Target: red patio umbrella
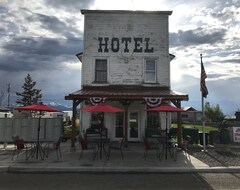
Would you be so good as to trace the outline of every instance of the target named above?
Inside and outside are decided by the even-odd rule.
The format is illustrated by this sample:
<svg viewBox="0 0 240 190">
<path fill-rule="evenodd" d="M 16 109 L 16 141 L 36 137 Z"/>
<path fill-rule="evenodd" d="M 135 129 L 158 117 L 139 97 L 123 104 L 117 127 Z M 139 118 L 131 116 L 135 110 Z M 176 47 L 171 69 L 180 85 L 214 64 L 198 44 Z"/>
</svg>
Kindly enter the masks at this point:
<svg viewBox="0 0 240 190">
<path fill-rule="evenodd" d="M 40 124 L 41 116 L 43 112 L 61 112 L 61 111 L 49 106 L 45 105 L 41 102 L 33 105 L 32 105 L 16 107 L 15 109 L 19 111 L 37 111 L 41 112 L 38 114 L 40 115 L 39 118 L 38 128 L 37 141 L 36 154 L 36 158 L 38 158 L 39 144 L 39 140 L 40 128 Z"/>
<path fill-rule="evenodd" d="M 91 106 L 89 106 L 81 109 L 82 111 L 91 112 L 102 112 L 113 113 L 118 112 L 122 112 L 125 110 L 109 105 L 105 103 L 102 103 L 97 105 Z M 100 160 L 102 157 L 102 147 L 103 149 L 102 144 L 102 122 L 101 120 L 100 136 Z"/>
<path fill-rule="evenodd" d="M 14 109 L 21 111 L 22 110 L 36 111 L 43 112 L 62 112 L 52 107 L 45 105 L 44 104 L 40 102 L 41 103 L 33 104 L 35 105 L 21 106 Z"/>
<path fill-rule="evenodd" d="M 147 109 L 147 111 L 158 112 L 166 112 L 166 126 L 165 130 L 166 134 L 166 144 L 167 142 L 167 112 L 185 112 L 185 110 L 178 108 L 175 107 L 168 104 L 163 104 L 159 105 L 159 106 Z M 165 156 L 167 160 L 167 144 L 166 146 L 166 149 Z"/>
<path fill-rule="evenodd" d="M 109 105 L 105 103 L 102 103 L 97 105 L 91 106 L 89 106 L 81 109 L 82 111 L 91 112 L 111 112 L 109 113 L 114 112 L 112 113 L 117 112 L 122 112 L 125 110 Z"/>
<path fill-rule="evenodd" d="M 161 104 L 163 105 L 159 105 L 159 106 L 147 109 L 147 111 L 164 112 L 185 112 L 185 110 L 178 108 L 175 107 L 168 104 Z"/>
</svg>

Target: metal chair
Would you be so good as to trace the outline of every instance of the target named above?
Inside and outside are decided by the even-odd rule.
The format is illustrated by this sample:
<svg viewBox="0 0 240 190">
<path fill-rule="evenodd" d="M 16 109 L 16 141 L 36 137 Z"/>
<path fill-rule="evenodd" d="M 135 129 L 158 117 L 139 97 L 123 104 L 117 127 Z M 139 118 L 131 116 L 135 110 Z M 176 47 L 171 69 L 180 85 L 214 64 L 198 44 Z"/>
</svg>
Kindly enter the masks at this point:
<svg viewBox="0 0 240 190">
<path fill-rule="evenodd" d="M 111 152 L 111 150 L 119 150 L 121 154 L 122 159 L 122 161 L 124 157 L 123 154 L 124 139 L 125 138 L 122 138 L 118 141 L 112 141 L 109 143 L 107 155 L 107 159 L 109 160 Z"/>
<path fill-rule="evenodd" d="M 190 154 L 188 153 L 189 147 L 189 142 L 191 141 L 191 137 L 189 136 L 187 136 L 186 139 L 183 140 L 180 146 L 180 147 L 186 155 L 189 160 L 191 161 Z"/>
<path fill-rule="evenodd" d="M 61 146 L 60 146 L 63 139 L 62 135 L 61 137 L 59 137 L 58 141 L 53 144 L 54 149 L 55 149 L 58 160 L 59 160 L 60 157 L 61 159 L 62 155 L 61 150 Z"/>
<path fill-rule="evenodd" d="M 24 140 L 19 138 L 19 136 L 14 136 L 12 137 L 13 141 L 13 142 L 15 146 L 15 147 L 12 158 L 12 161 L 15 155 L 17 150 L 17 158 L 18 158 L 20 151 L 24 151 L 25 149 L 26 155 L 26 160 L 28 160 L 28 153 L 27 155 L 28 148 L 26 144 L 25 145 Z"/>
<path fill-rule="evenodd" d="M 161 151 L 162 148 L 158 142 L 155 142 L 148 139 L 150 138 L 144 137 L 143 136 L 144 146 L 144 151 L 145 149 L 144 154 L 144 159 L 146 160 L 148 153 L 148 152 L 154 150 L 152 151 L 156 151 L 157 155 L 158 156 L 156 157 L 160 159 L 160 155 Z"/>
<path fill-rule="evenodd" d="M 81 149 L 81 151 L 79 157 L 79 161 L 83 156 L 83 154 L 85 150 L 93 150 L 93 160 L 95 159 L 96 153 L 96 147 L 94 143 L 89 143 L 87 139 L 85 138 L 81 138 L 80 137 L 79 142 Z"/>
</svg>

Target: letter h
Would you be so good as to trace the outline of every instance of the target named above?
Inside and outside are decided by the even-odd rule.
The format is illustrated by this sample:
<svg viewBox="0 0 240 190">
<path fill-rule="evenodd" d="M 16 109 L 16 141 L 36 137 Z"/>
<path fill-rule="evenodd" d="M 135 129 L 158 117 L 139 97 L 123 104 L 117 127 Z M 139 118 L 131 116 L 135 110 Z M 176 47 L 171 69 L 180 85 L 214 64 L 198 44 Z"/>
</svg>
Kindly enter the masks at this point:
<svg viewBox="0 0 240 190">
<path fill-rule="evenodd" d="M 103 40 L 103 38 L 102 37 L 98 37 L 99 45 L 98 52 L 103 52 L 102 46 L 104 46 L 104 52 L 108 52 L 108 44 L 109 38 L 105 37 L 104 39 L 104 43 Z"/>
</svg>

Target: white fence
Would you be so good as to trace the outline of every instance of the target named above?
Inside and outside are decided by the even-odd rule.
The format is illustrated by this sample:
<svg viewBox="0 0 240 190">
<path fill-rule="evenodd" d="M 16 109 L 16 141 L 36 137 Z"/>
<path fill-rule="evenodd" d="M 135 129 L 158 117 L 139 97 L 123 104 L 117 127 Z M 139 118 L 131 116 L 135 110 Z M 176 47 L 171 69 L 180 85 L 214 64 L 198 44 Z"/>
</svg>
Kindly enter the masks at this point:
<svg viewBox="0 0 240 190">
<path fill-rule="evenodd" d="M 18 135 L 21 138 L 25 140 L 23 141 L 32 141 L 37 139 L 37 134 L 39 123 L 39 119 L 37 118 L 0 118 L 0 142 L 12 142 L 12 136 Z M 52 140 L 54 141 L 56 140 L 62 135 L 63 131 L 63 119 L 61 118 L 41 118 L 40 121 L 40 139 L 48 140 Z"/>
</svg>

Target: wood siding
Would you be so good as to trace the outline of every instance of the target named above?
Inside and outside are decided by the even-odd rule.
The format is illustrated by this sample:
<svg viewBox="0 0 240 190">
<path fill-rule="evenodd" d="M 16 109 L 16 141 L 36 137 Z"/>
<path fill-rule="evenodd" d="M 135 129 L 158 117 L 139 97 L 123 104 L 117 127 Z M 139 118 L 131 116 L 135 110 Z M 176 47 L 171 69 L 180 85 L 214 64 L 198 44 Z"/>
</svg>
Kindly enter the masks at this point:
<svg viewBox="0 0 240 190">
<path fill-rule="evenodd" d="M 135 13 L 137 14 L 129 13 L 115 13 L 111 12 L 109 13 L 93 13 L 89 14 L 85 13 L 85 20 L 83 62 L 82 72 L 83 76 L 82 85 L 99 85 L 94 83 L 95 77 L 95 59 L 99 58 L 108 59 L 108 69 L 107 84 L 119 85 L 140 85 L 144 84 L 144 62 L 145 58 L 153 58 L 157 60 L 157 84 L 146 84 L 144 85 L 161 86 L 170 86 L 170 77 L 169 54 L 168 14 L 153 14 Z M 99 37 L 105 38 L 105 37 L 109 38 L 108 45 L 108 52 L 99 52 Z M 111 40 L 113 39 L 119 39 L 119 51 L 114 53 L 111 49 Z M 133 52 L 135 47 L 134 38 L 141 38 L 142 42 L 138 48 L 142 48 L 142 52 Z M 131 43 L 128 43 L 128 48 L 129 52 L 123 52 L 126 48 L 126 44 L 122 42 L 122 38 L 127 38 L 131 38 Z M 153 48 L 153 52 L 143 52 L 146 48 L 146 38 L 149 39 L 147 48 Z M 116 43 L 114 43 L 115 47 L 116 49 Z"/>
</svg>

